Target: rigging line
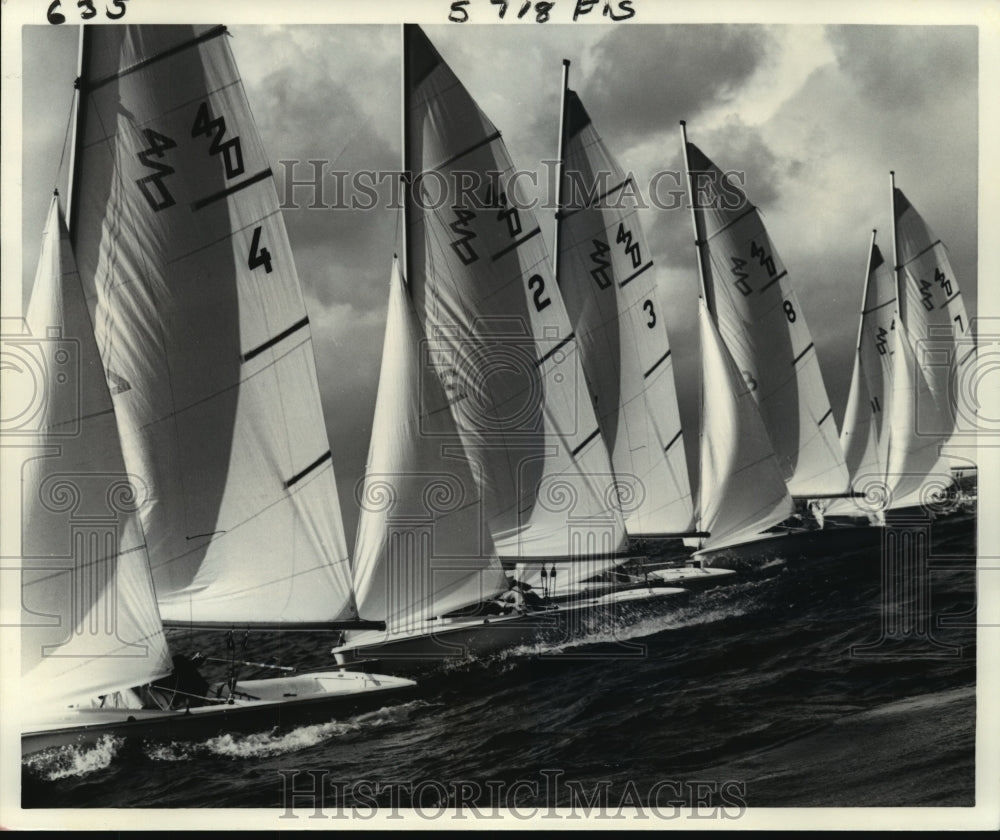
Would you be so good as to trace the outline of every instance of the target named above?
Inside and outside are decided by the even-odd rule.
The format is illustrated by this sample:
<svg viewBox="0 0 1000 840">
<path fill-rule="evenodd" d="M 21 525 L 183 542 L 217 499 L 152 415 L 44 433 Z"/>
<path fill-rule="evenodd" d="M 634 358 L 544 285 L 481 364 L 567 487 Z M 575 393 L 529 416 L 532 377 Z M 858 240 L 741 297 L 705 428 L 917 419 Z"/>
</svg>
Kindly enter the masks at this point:
<svg viewBox="0 0 1000 840">
<path fill-rule="evenodd" d="M 65 135 L 56 174 L 56 181 L 52 188 L 57 191 L 68 147 L 74 120 L 74 116 L 78 107 L 78 100 L 80 95 L 78 90 L 74 90 L 73 97 L 68 115 Z"/>
<path fill-rule="evenodd" d="M 32 575 L 31 579 L 22 582 L 22 587 L 27 588 L 54 579 L 80 569 L 92 568 L 104 563 L 110 563 L 129 554 L 146 550 L 147 546 L 144 542 L 138 545 L 128 548 L 119 550 L 112 554 L 104 555 L 87 560 L 78 561 L 67 558 L 65 566 L 53 566 L 33 567 L 25 563 L 22 567 L 22 572 L 52 572 L 43 576 Z M 50 564 L 61 558 L 24 558 L 32 561 L 41 560 Z"/>
</svg>

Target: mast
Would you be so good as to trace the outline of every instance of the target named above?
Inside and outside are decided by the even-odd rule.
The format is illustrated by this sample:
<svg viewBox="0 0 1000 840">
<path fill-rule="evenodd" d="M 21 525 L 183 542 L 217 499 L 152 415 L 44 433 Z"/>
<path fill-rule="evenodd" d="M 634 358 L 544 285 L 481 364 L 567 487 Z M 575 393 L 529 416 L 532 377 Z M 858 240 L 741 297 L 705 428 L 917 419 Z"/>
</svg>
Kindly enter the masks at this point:
<svg viewBox="0 0 1000 840">
<path fill-rule="evenodd" d="M 553 252 L 553 276 L 558 287 L 559 283 L 559 274 L 558 270 L 561 241 L 562 185 L 564 165 L 565 147 L 565 114 L 566 94 L 568 87 L 568 75 L 570 64 L 569 59 L 563 59 L 562 82 L 560 100 L 559 125 L 559 137 L 558 144 L 555 201 Z"/>
<path fill-rule="evenodd" d="M 895 202 L 895 190 L 894 171 L 890 170 L 890 201 L 892 232 L 893 260 L 893 270 L 896 287 L 897 304 L 896 308 L 900 324 L 903 324 L 904 291 L 901 280 L 902 276 L 901 267 L 899 263 L 899 252 Z"/>
<path fill-rule="evenodd" d="M 707 280 L 709 273 L 705 249 L 706 241 L 703 230 L 703 223 L 696 211 L 694 182 L 690 167 L 688 156 L 688 146 L 685 120 L 680 120 L 680 127 L 682 142 L 682 149 L 685 168 L 689 199 L 689 203 L 695 236 L 695 243 L 698 254 L 698 270 L 701 295 L 705 299 L 709 312 L 715 317 L 714 298 L 709 294 Z"/>
<path fill-rule="evenodd" d="M 89 63 L 89 55 L 91 47 L 90 26 L 80 26 L 80 32 L 75 101 L 76 105 L 73 117 L 73 143 L 70 154 L 68 177 L 67 216 L 70 241 L 75 250 L 77 233 L 77 223 L 79 212 L 77 199 L 80 182 L 80 171 L 76 164 L 79 150 L 84 136 L 86 111 L 83 98 L 86 92 L 87 82 L 84 78 L 84 73 Z"/>
<path fill-rule="evenodd" d="M 864 313 L 870 284 L 871 264 L 877 231 L 877 229 L 873 229 L 870 241 L 870 245 L 865 266 L 863 291 L 861 308 L 862 312 L 859 322 L 857 334 L 856 347 L 856 352 L 860 352 L 864 320 Z"/>
<path fill-rule="evenodd" d="M 693 179 L 688 158 L 688 146 L 686 130 L 686 121 L 680 120 L 680 127 L 682 146 L 682 150 L 689 201 L 689 206 L 695 237 L 700 294 L 705 301 L 710 315 L 713 311 L 713 304 L 710 300 L 707 292 L 705 258 L 703 250 L 704 238 L 700 233 L 700 227 L 698 215 L 695 208 Z M 702 415 L 699 427 L 699 446 L 704 446 L 704 393 L 705 385 L 703 376 L 699 376 L 698 380 L 699 394 L 699 403 Z M 705 476 L 699 475 L 699 498 L 697 506 L 696 529 L 701 532 L 704 528 L 701 498 L 701 487 Z"/>
<path fill-rule="evenodd" d="M 401 178 L 403 192 L 401 233 L 402 237 L 401 259 L 404 287 L 409 289 L 409 280 L 410 256 L 408 231 L 410 190 L 412 179 L 408 148 L 408 119 L 407 96 L 409 84 L 408 59 L 409 53 L 409 37 L 408 24 L 402 23 L 401 87 L 401 147 L 403 172 Z"/>
</svg>

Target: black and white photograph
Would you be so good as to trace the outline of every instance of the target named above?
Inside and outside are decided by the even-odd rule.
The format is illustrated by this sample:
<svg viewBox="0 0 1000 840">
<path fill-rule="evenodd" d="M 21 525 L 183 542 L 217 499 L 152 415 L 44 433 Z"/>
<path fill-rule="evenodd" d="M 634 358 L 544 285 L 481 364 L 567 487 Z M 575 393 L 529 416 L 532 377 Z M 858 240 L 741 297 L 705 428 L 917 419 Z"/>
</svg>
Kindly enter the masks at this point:
<svg viewBox="0 0 1000 840">
<path fill-rule="evenodd" d="M 1000 381 L 998 193 L 1000 22 L 991 3 L 750 4 L 636 0 L 422 0 L 410 3 L 98 0 L 10 0 L 3 12 L 0 532 L 0 828 L 117 829 L 947 829 L 1000 827 L 999 524 L 996 520 Z"/>
</svg>

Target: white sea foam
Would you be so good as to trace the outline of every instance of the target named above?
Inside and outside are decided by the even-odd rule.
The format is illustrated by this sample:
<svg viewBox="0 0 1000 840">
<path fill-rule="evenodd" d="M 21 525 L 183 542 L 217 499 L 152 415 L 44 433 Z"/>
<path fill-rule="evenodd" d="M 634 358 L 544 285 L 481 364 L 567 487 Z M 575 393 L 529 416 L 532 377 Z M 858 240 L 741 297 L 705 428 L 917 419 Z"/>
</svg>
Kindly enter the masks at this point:
<svg viewBox="0 0 1000 840">
<path fill-rule="evenodd" d="M 24 764 L 34 773 L 48 781 L 54 781 L 74 777 L 80 777 L 105 769 L 110 765 L 124 741 L 120 738 L 110 735 L 105 735 L 93 746 L 67 746 L 55 748 L 25 758 Z"/>
<path fill-rule="evenodd" d="M 335 738 L 392 724 L 405 719 L 417 708 L 427 705 L 425 701 L 416 700 L 396 706 L 389 706 L 354 716 L 343 721 L 333 720 L 318 724 L 303 725 L 285 732 L 273 731 L 247 734 L 229 733 L 211 738 L 199 743 L 174 742 L 147 746 L 146 756 L 152 760 L 170 762 L 190 760 L 207 753 L 213 755 L 235 759 L 255 758 L 285 754 L 308 748 Z"/>
</svg>

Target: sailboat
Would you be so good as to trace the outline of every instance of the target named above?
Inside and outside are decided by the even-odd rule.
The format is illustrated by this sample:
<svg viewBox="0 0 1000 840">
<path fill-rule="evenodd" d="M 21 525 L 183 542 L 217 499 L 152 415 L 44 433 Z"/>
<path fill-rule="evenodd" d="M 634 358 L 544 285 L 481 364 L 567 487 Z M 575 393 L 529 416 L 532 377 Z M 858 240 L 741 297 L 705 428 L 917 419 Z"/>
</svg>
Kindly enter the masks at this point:
<svg viewBox="0 0 1000 840">
<path fill-rule="evenodd" d="M 929 510 L 939 507 L 952 480 L 949 458 L 941 452 L 956 434 L 958 401 L 956 389 L 962 369 L 972 361 L 977 348 L 961 293 L 945 248 L 895 183 L 894 173 L 890 173 L 896 294 L 896 318 L 886 475 L 888 510 L 920 505 Z"/>
<path fill-rule="evenodd" d="M 889 437 L 889 426 L 886 417 L 892 390 L 896 316 L 896 290 L 893 275 L 876 242 L 877 231 L 873 230 L 869 246 L 853 370 L 841 437 L 841 442 L 853 489 L 862 494 L 861 498 L 816 500 L 809 506 L 822 526 L 829 517 L 848 517 L 863 518 L 875 524 L 884 523 L 884 517 L 878 502 L 884 491 Z"/>
<path fill-rule="evenodd" d="M 49 337 L 40 343 L 45 387 L 35 443 L 39 452 L 24 467 L 22 486 L 22 535 L 21 696 L 22 752 L 27 755 L 52 747 L 92 744 L 104 736 L 171 739 L 214 736 L 223 732 L 264 730 L 377 706 L 415 684 L 405 679 L 340 671 L 302 674 L 287 673 L 275 678 L 238 680 L 233 669 L 229 679 L 201 688 L 198 696 L 175 678 L 179 659 L 171 657 L 156 599 L 147 548 L 138 510 L 145 504 L 144 485 L 126 472 L 113 405 L 57 196 L 52 201 L 26 323 L 32 335 Z"/>
<path fill-rule="evenodd" d="M 629 543 L 669 545 L 669 541 L 710 535 L 695 529 L 695 515 L 666 323 L 667 310 L 634 202 L 628 198 L 636 189 L 596 129 L 578 93 L 568 87 L 569 61 L 564 59 L 554 273 L 577 339 L 583 368 L 603 438 L 608 448 Z M 714 582 L 729 571 L 671 564 L 669 569 L 643 559 L 637 581 L 673 581 L 687 585 Z"/>
<path fill-rule="evenodd" d="M 953 482 L 949 458 L 943 451 L 956 432 L 956 387 L 961 371 L 975 356 L 976 346 L 957 280 L 944 248 L 890 176 L 892 210 L 894 270 L 886 264 L 872 237 L 855 364 L 842 437 L 854 488 L 864 498 L 817 505 L 822 521 L 844 517 L 869 519 L 874 524 L 885 524 L 887 514 L 921 506 L 925 512 L 940 513 L 948 508 L 947 494 Z"/>
<path fill-rule="evenodd" d="M 709 257 L 702 213 L 696 198 L 694 174 L 688 155 L 694 147 L 687 142 L 685 122 L 681 122 L 681 139 L 684 152 L 691 212 L 695 235 L 700 294 L 698 308 L 701 373 L 701 425 L 697 506 L 697 522 L 710 536 L 692 541 L 700 554 L 752 542 L 793 513 L 793 504 L 783 470 L 755 395 L 753 380 L 738 364 L 721 333 L 712 282 L 714 266 Z"/>
<path fill-rule="evenodd" d="M 758 406 L 791 496 L 801 500 L 836 497 L 848 494 L 848 473 L 811 334 L 789 276 L 767 232 L 757 208 L 749 200 L 741 186 L 722 172 L 685 134 L 683 141 L 697 231 L 696 238 L 705 281 L 705 302 L 732 357 Z"/>
<path fill-rule="evenodd" d="M 393 670 L 495 650 L 554 629 L 566 613 L 649 595 L 587 592 L 584 582 L 630 557 L 615 476 L 586 385 L 578 346 L 535 219 L 510 178 L 514 169 L 499 133 L 418 26 L 403 25 L 404 170 L 408 178 L 401 266 L 394 265 L 381 374 L 356 555 L 355 579 L 359 597 L 389 602 L 387 633 L 353 632 L 333 651 L 345 661 L 372 656 Z M 497 615 L 490 603 L 513 592 L 506 573 L 516 577 L 518 598 L 539 597 L 533 609 Z M 427 491 L 443 478 L 453 486 L 454 509 Z M 445 192 L 435 200 L 424 191 L 432 173 Z M 395 506 L 367 504 L 371 496 L 386 491 Z M 470 176 L 476 183 L 459 192 L 454 188 Z M 665 586 L 658 594 L 681 592 Z"/>
<path fill-rule="evenodd" d="M 513 563 L 532 563 L 518 575 L 536 586 L 542 581 L 538 565 L 546 559 L 559 561 L 557 581 L 549 581 L 549 589 L 565 589 L 612 566 L 627 540 L 608 455 L 581 371 L 578 345 L 555 281 L 539 226 L 512 177 L 514 169 L 500 134 L 418 27 L 404 26 L 404 171 L 414 174 L 405 210 L 404 271 L 424 334 L 443 364 L 450 411 L 481 490 L 487 523 L 498 557 Z M 433 204 L 413 194 L 436 172 L 445 194 Z M 458 191 L 462 175 L 479 179 L 471 191 Z"/>
<path fill-rule="evenodd" d="M 71 164 L 70 239 L 101 365 L 106 377 L 125 469 L 145 488 L 137 511 L 160 618 L 167 627 L 225 630 L 346 630 L 384 626 L 357 615 L 330 451 L 321 410 L 308 319 L 268 164 L 222 27 L 84 27 L 74 156 Z M 234 665 L 226 695 L 273 700 L 285 720 L 307 704 L 358 693 L 410 687 L 409 681 L 336 671 L 305 676 L 236 682 Z M 193 715 L 208 721 L 210 711 Z"/>
</svg>

